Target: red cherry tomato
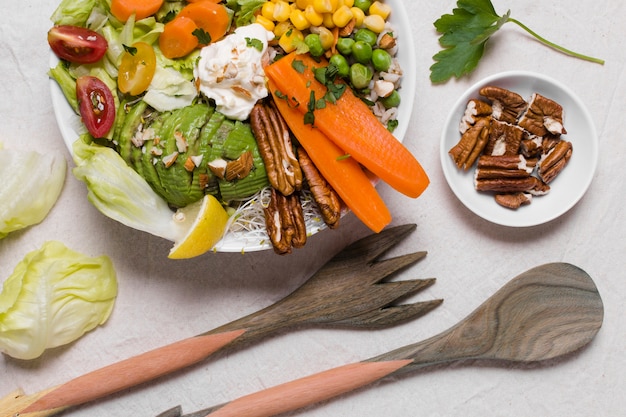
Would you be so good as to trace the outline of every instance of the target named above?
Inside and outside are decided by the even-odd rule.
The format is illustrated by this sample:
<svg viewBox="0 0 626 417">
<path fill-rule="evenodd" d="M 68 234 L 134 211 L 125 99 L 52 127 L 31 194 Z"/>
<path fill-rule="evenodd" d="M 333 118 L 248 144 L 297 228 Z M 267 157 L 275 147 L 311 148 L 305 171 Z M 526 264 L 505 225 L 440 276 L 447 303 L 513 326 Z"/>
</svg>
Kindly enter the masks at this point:
<svg viewBox="0 0 626 417">
<path fill-rule="evenodd" d="M 84 124 L 91 135 L 96 138 L 104 137 L 110 131 L 115 119 L 115 103 L 111 91 L 104 82 L 95 77 L 86 75 L 78 78 L 76 82 L 76 92 L 81 116 Z"/>
<path fill-rule="evenodd" d="M 48 43 L 55 54 L 60 58 L 71 62 L 81 64 L 98 62 L 104 55 L 108 47 L 108 43 L 104 37 L 98 33 L 89 29 L 70 25 L 54 26 L 48 33 Z"/>
<path fill-rule="evenodd" d="M 121 92 L 125 93 L 129 93 L 134 96 L 141 94 L 147 89 L 154 75 L 156 67 L 156 56 L 153 47 L 144 42 L 137 42 L 125 51 L 122 56 L 118 72 L 118 87 Z"/>
</svg>

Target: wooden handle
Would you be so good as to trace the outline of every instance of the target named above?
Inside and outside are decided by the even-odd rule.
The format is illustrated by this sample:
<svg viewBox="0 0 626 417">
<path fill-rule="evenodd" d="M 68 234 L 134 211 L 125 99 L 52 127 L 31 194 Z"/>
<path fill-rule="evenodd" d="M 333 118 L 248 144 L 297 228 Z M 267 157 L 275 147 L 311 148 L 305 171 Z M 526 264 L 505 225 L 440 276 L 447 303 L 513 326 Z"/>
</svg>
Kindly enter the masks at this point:
<svg viewBox="0 0 626 417">
<path fill-rule="evenodd" d="M 412 362 L 411 360 L 397 360 L 385 362 L 360 362 L 339 367 L 292 381 L 251 394 L 239 398 L 221 406 L 216 410 L 210 413 L 205 417 L 267 417 L 294 410 L 335 397 L 371 383 L 388 375 Z"/>
<path fill-rule="evenodd" d="M 164 346 L 99 369 L 76 378 L 45 392 L 28 396 L 30 402 L 21 404 L 26 408 L 15 410 L 20 412 L 20 417 L 41 417 L 53 414 L 37 414 L 47 410 L 53 410 L 60 411 L 65 408 L 85 403 L 154 379 L 169 373 L 199 362 L 245 333 L 244 329 L 227 332 L 197 336 L 186 339 Z M 15 415 L 7 414 L 6 417 Z M 6 416 L 2 413 L 0 417 Z"/>
</svg>

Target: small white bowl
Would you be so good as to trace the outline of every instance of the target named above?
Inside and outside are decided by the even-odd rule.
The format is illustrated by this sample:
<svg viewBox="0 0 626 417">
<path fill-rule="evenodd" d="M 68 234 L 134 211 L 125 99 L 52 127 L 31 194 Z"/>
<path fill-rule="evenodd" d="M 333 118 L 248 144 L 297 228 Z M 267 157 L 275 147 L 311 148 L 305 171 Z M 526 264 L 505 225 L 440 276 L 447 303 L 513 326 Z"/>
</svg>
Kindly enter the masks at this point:
<svg viewBox="0 0 626 417">
<path fill-rule="evenodd" d="M 440 157 L 444 175 L 450 187 L 459 200 L 470 210 L 484 219 L 496 224 L 514 227 L 527 227 L 546 223 L 564 214 L 580 200 L 590 185 L 596 169 L 598 156 L 598 138 L 591 116 L 582 101 L 568 88 L 559 82 L 544 75 L 523 71 L 510 71 L 496 74 L 479 81 L 467 90 L 457 101 L 451 110 L 445 124 L 442 134 L 440 148 Z M 572 157 L 563 171 L 550 184 L 551 189 L 548 194 L 534 197 L 531 203 L 514 210 L 503 207 L 496 203 L 492 194 L 474 190 L 474 169 L 464 170 L 458 169 L 448 152 L 460 140 L 459 124 L 468 101 L 473 98 L 483 98 L 477 92 L 485 85 L 492 85 L 504 88 L 517 93 L 526 99 L 536 92 L 559 103 L 564 109 L 564 123 L 567 133 L 561 137 L 571 142 L 573 146 Z"/>
</svg>

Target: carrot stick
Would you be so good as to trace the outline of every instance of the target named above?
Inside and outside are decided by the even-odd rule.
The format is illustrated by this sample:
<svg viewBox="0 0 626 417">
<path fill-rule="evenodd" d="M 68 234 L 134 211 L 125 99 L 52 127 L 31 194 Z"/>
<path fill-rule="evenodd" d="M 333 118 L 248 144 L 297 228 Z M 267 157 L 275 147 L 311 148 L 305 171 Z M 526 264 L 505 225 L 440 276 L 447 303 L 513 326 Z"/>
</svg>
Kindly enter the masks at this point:
<svg viewBox="0 0 626 417">
<path fill-rule="evenodd" d="M 159 37 L 159 47 L 166 58 L 177 58 L 185 56 L 191 52 L 197 47 L 199 42 L 197 37 L 192 33 L 198 28 L 192 19 L 180 16 L 178 16 L 164 25 L 163 31 Z"/>
<path fill-rule="evenodd" d="M 375 232 L 380 232 L 385 226 L 391 222 L 391 216 L 384 202 L 377 192 L 374 186 L 357 161 L 349 157 L 345 159 L 345 152 L 332 142 L 318 129 L 304 123 L 302 114 L 283 99 L 276 96 L 276 84 L 270 79 L 267 85 L 274 96 L 275 104 L 292 132 L 322 175 L 338 194 L 349 209 L 366 225 Z"/>
<path fill-rule="evenodd" d="M 135 19 L 138 20 L 151 16 L 157 12 L 163 4 L 163 0 L 111 0 L 111 4 L 110 9 L 112 14 L 118 19 L 123 22 L 126 22 L 133 13 L 135 14 Z"/>
<path fill-rule="evenodd" d="M 425 190 L 429 183 L 428 176 L 413 155 L 381 124 L 368 107 L 347 88 L 335 104 L 329 103 L 323 108 L 314 110 L 315 119 L 314 124 L 329 138 L 382 180 L 398 191 L 410 197 L 417 197 Z M 265 67 L 266 76 L 274 81 L 278 89 L 285 95 L 299 103 L 297 107 L 302 114 L 307 111 L 311 92 L 315 92 L 315 100 L 321 99 L 326 93 L 326 88 L 314 78 L 312 68 L 325 66 L 325 62 L 317 63 L 309 55 L 292 53 Z M 302 73 L 291 66 L 295 60 L 301 61 L 306 68 Z"/>
<path fill-rule="evenodd" d="M 198 27 L 210 35 L 212 43 L 223 37 L 230 25 L 230 17 L 224 5 L 211 1 L 198 1 L 189 4 L 182 9 L 178 15 L 192 19 Z"/>
</svg>

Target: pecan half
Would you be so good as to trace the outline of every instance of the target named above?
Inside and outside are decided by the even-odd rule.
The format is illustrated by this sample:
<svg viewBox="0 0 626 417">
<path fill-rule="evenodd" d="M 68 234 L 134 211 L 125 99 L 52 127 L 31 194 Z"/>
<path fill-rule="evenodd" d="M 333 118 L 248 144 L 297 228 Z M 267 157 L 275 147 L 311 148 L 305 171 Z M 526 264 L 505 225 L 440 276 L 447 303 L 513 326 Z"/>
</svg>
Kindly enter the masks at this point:
<svg viewBox="0 0 626 417">
<path fill-rule="evenodd" d="M 301 146 L 297 151 L 299 161 L 310 190 L 323 218 L 324 222 L 332 229 L 338 227 L 341 216 L 341 200 L 335 191 L 328 183 L 320 173 L 307 153 Z"/>
<path fill-rule="evenodd" d="M 287 254 L 291 253 L 292 248 L 301 248 L 306 242 L 306 226 L 303 212 L 298 193 L 293 193 L 287 196 L 284 195 L 275 189 L 271 187 L 271 196 L 268 206 L 264 208 L 264 214 L 267 232 L 274 250 L 278 254 Z"/>
<path fill-rule="evenodd" d="M 284 120 L 271 100 L 264 103 L 259 102 L 254 107 L 250 115 L 251 128 L 256 139 L 260 153 L 266 167 L 270 184 L 284 195 L 289 195 L 302 188 L 302 172 L 294 152 L 289 130 Z"/>
<path fill-rule="evenodd" d="M 488 155 L 515 155 L 519 153 L 520 145 L 524 136 L 524 130 L 518 126 L 497 120 L 492 120 L 488 141 L 484 149 L 484 153 Z"/>
<path fill-rule="evenodd" d="M 461 137 L 458 143 L 448 151 L 458 168 L 468 170 L 474 163 L 483 150 L 486 145 L 488 140 L 491 121 L 491 117 L 482 117 L 477 120 L 474 125 L 469 128 Z"/>
<path fill-rule="evenodd" d="M 570 160 L 573 150 L 571 142 L 562 140 L 549 152 L 539 161 L 538 173 L 541 179 L 546 183 L 551 182 L 564 168 Z"/>
<path fill-rule="evenodd" d="M 565 134 L 566 131 L 563 125 L 563 107 L 556 102 L 537 93 L 533 93 L 528 108 L 519 121 L 519 125 L 533 134 L 540 136 L 544 136 L 550 133 L 556 135 Z"/>
<path fill-rule="evenodd" d="M 476 99 L 470 99 L 467 104 L 459 125 L 459 130 L 461 134 L 465 133 L 468 129 L 476 123 L 477 119 L 491 115 L 492 111 L 491 105 L 484 101 Z"/>
<path fill-rule="evenodd" d="M 479 90 L 479 94 L 491 100 L 493 111 L 493 117 L 498 120 L 504 121 L 510 123 L 516 123 L 518 118 L 526 109 L 528 105 L 521 95 L 506 89 L 494 86 L 485 86 Z"/>
<path fill-rule="evenodd" d="M 520 207 L 520 206 L 530 204 L 532 199 L 532 194 L 517 192 L 519 193 L 505 194 L 495 194 L 495 201 L 502 206 L 514 210 Z"/>
<path fill-rule="evenodd" d="M 504 178 L 482 179 L 475 179 L 475 187 L 477 191 L 492 191 L 500 193 L 528 192 L 536 187 L 541 180 L 533 176 L 529 176 L 521 178 Z"/>
<path fill-rule="evenodd" d="M 241 179 L 246 177 L 251 171 L 254 165 L 253 157 L 251 151 L 245 151 L 235 160 L 227 162 L 225 169 L 225 179 L 229 181 L 233 181 L 237 179 Z"/>
</svg>

